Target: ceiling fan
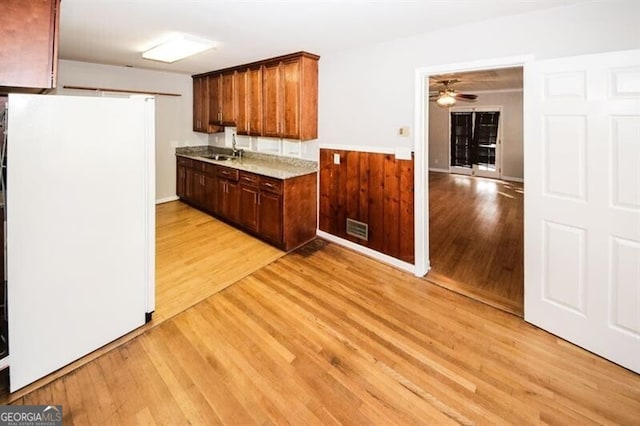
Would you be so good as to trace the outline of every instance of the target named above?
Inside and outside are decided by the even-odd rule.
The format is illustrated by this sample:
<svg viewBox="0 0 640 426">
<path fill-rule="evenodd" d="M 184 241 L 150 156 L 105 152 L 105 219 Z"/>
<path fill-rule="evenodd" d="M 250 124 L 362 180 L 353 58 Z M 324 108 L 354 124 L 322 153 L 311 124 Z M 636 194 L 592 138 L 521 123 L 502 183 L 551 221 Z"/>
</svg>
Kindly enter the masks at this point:
<svg viewBox="0 0 640 426">
<path fill-rule="evenodd" d="M 442 107 L 449 107 L 454 105 L 457 100 L 466 101 L 468 102 L 476 100 L 478 96 L 474 94 L 459 93 L 450 87 L 461 80 L 455 79 L 450 79 L 448 80 L 440 80 L 436 82 L 443 86 L 442 90 L 430 92 L 430 100 L 435 102 Z"/>
</svg>

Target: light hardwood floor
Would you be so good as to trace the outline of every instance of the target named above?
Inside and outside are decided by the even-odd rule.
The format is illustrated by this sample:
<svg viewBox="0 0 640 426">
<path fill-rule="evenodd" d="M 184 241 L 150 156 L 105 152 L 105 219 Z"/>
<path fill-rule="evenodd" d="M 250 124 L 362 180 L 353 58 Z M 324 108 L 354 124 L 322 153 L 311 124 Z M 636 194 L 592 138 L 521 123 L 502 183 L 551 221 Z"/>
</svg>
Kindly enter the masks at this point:
<svg viewBox="0 0 640 426">
<path fill-rule="evenodd" d="M 279 258 L 285 253 L 181 202 L 177 201 L 158 205 L 156 209 L 156 308 L 152 321 L 117 340 L 27 387 L 12 394 L 8 394 L 6 389 L 0 390 L 0 403 L 10 402 L 95 359 L 104 353 L 117 347 L 152 328 Z"/>
<path fill-rule="evenodd" d="M 19 399 L 18 404 L 63 404 L 64 425 L 109 424 L 265 424 L 597 424 L 637 424 L 640 411 L 640 377 L 530 325 L 515 317 L 320 239 L 244 277 L 236 283 L 57 380 Z M 176 226 L 172 232 L 179 239 L 182 227 Z"/>
<path fill-rule="evenodd" d="M 443 173 L 429 173 L 430 260 L 432 269 L 427 276 L 428 280 L 517 315 L 523 316 L 524 292 L 524 265 L 523 184 L 490 179 Z"/>
</svg>

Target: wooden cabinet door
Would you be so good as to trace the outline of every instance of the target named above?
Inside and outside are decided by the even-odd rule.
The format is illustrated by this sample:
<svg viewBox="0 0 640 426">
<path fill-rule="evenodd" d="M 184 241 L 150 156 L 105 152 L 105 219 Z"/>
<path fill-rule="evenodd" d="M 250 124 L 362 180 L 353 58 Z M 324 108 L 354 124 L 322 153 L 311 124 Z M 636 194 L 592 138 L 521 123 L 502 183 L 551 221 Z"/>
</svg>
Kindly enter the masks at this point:
<svg viewBox="0 0 640 426">
<path fill-rule="evenodd" d="M 181 198 L 185 198 L 186 190 L 186 167 L 181 165 L 177 165 L 176 188 L 176 195 Z"/>
<path fill-rule="evenodd" d="M 281 133 L 283 138 L 300 139 L 301 91 L 301 61 L 298 59 L 283 62 L 281 67 L 282 71 L 282 114 Z"/>
<path fill-rule="evenodd" d="M 225 219 L 231 222 L 238 223 L 240 214 L 240 207 L 239 203 L 240 199 L 240 194 L 238 182 L 231 181 L 223 178 L 217 178 L 218 183 L 217 186 L 217 213 Z"/>
<path fill-rule="evenodd" d="M 184 196 L 185 200 L 191 202 L 194 198 L 195 189 L 194 186 L 195 182 L 194 175 L 194 170 L 188 166 L 185 170 L 185 189 Z"/>
<path fill-rule="evenodd" d="M 247 134 L 253 136 L 262 136 L 263 128 L 263 94 L 262 67 L 259 66 L 248 69 L 248 79 L 247 77 L 248 87 L 247 105 L 248 121 L 249 125 Z"/>
<path fill-rule="evenodd" d="M 209 98 L 208 89 L 209 91 L 208 77 L 204 76 L 205 77 L 193 77 L 193 130 L 197 132 L 208 132 L 209 124 Z"/>
<path fill-rule="evenodd" d="M 283 221 L 282 198 L 283 196 L 262 191 L 259 195 L 258 222 L 258 231 L 262 237 L 276 244 L 281 244 L 283 237 Z"/>
<path fill-rule="evenodd" d="M 209 213 L 215 213 L 218 202 L 217 195 L 217 187 L 218 183 L 216 177 L 207 173 L 206 172 L 204 179 L 204 193 L 203 208 Z"/>
<path fill-rule="evenodd" d="M 235 81 L 236 85 L 236 133 L 240 135 L 249 135 L 248 108 L 248 70 L 242 70 L 237 72 Z"/>
<path fill-rule="evenodd" d="M 1 0 L 0 15 L 0 86 L 11 87 L 48 89 L 56 86 L 58 56 L 57 51 L 58 41 L 59 7 L 59 0 Z"/>
<path fill-rule="evenodd" d="M 268 64 L 263 67 L 263 85 L 262 89 L 263 95 L 263 136 L 272 137 L 281 137 L 281 121 L 280 117 L 281 105 L 281 67 L 279 61 L 278 63 Z"/>
<path fill-rule="evenodd" d="M 222 112 L 221 111 L 221 84 L 222 78 L 220 74 L 215 75 L 211 75 L 208 77 L 209 79 L 208 97 L 209 101 L 209 123 L 216 124 L 220 124 Z"/>
<path fill-rule="evenodd" d="M 239 223 L 243 226 L 253 231 L 258 231 L 258 188 L 247 186 L 241 184 L 239 187 L 239 200 L 240 204 L 239 211 Z"/>
<path fill-rule="evenodd" d="M 235 70 L 221 74 L 220 79 L 220 125 L 236 125 L 236 86 L 235 88 L 236 81 Z"/>
<path fill-rule="evenodd" d="M 227 181 L 227 191 L 226 195 L 227 201 L 227 206 L 226 204 L 227 211 L 226 218 L 232 222 L 238 223 L 240 214 L 239 211 L 240 207 L 239 203 L 240 199 L 239 194 L 239 183 L 232 181 Z"/>
<path fill-rule="evenodd" d="M 226 215 L 225 211 L 227 202 L 226 197 L 226 188 L 227 180 L 219 178 L 215 178 L 215 196 L 216 202 L 213 206 L 213 213 L 223 217 Z"/>
<path fill-rule="evenodd" d="M 194 170 L 192 175 L 193 183 L 193 193 L 192 202 L 196 205 L 201 207 L 204 205 L 205 195 L 205 177 L 204 173 L 198 170 Z"/>
</svg>

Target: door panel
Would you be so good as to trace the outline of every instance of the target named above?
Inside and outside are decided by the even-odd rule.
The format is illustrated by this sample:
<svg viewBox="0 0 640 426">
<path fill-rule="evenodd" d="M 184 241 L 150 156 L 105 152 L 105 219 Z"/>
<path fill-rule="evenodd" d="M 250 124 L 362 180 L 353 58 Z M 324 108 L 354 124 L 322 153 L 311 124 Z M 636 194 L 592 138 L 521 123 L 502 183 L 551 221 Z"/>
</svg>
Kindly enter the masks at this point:
<svg viewBox="0 0 640 426">
<path fill-rule="evenodd" d="M 525 183 L 525 320 L 636 372 L 640 372 L 640 186 L 640 51 L 635 50 L 536 62 L 527 66 L 525 77 Z"/>
</svg>

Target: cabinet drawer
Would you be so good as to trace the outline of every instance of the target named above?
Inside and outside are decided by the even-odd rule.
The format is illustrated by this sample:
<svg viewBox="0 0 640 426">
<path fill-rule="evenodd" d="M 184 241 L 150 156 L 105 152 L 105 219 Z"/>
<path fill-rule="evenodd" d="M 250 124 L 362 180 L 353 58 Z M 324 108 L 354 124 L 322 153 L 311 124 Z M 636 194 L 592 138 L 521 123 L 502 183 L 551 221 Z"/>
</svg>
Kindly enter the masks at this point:
<svg viewBox="0 0 640 426">
<path fill-rule="evenodd" d="M 238 177 L 239 171 L 235 169 L 231 169 L 226 167 L 218 167 L 217 174 L 217 176 L 225 178 L 229 180 L 238 181 Z"/>
<path fill-rule="evenodd" d="M 248 186 L 257 187 L 259 186 L 260 177 L 259 176 L 252 173 L 244 172 L 240 172 L 239 175 L 239 182 L 244 185 Z"/>
<path fill-rule="evenodd" d="M 278 179 L 262 176 L 260 179 L 260 190 L 281 194 L 282 192 L 282 181 Z"/>
<path fill-rule="evenodd" d="M 192 162 L 188 159 L 183 157 L 177 157 L 177 165 L 179 166 L 190 167 L 190 162 Z"/>
</svg>

